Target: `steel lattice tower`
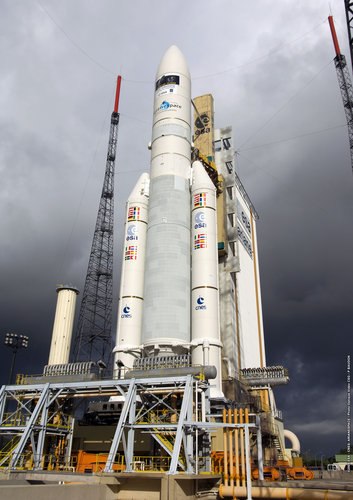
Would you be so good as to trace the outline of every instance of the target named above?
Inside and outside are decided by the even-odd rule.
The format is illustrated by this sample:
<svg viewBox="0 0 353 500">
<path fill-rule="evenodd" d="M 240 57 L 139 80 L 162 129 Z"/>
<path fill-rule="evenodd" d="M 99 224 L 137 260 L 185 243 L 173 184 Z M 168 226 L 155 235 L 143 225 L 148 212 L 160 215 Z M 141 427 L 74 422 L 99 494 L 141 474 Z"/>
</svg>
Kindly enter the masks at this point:
<svg viewBox="0 0 353 500">
<path fill-rule="evenodd" d="M 119 117 L 118 108 L 121 79 L 119 75 L 117 82 L 115 105 L 111 117 L 111 122 L 105 173 L 89 261 L 80 310 L 73 350 L 73 361 L 103 361 L 107 367 L 107 371 L 111 371 L 112 335 L 112 289 L 113 267 L 114 183 L 114 175 Z"/>
<path fill-rule="evenodd" d="M 341 93 L 348 129 L 352 170 L 353 168 L 353 91 L 351 79 L 347 66 L 346 59 L 344 55 L 340 53 L 340 50 L 337 37 L 334 26 L 332 15 L 328 18 L 336 54 L 334 61 L 336 69 L 338 81 Z"/>
<path fill-rule="evenodd" d="M 352 68 L 353 66 L 353 1 L 351 0 L 345 0 L 345 8 L 347 25 L 349 42 L 351 60 Z"/>
</svg>

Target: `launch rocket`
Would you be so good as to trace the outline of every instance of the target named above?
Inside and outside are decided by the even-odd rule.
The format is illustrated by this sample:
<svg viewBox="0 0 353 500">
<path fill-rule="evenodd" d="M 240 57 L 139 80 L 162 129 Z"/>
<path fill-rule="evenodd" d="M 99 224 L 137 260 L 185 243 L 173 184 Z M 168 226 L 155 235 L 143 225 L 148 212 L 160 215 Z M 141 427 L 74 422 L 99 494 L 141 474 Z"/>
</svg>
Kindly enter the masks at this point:
<svg viewBox="0 0 353 500">
<path fill-rule="evenodd" d="M 191 163 L 191 88 L 189 71 L 183 55 L 176 46 L 171 46 L 163 57 L 156 74 L 151 153 L 149 216 L 147 238 L 145 280 L 145 293 L 142 332 L 142 342 L 149 353 L 175 351 L 181 353 L 190 341 L 190 185 Z"/>
<path fill-rule="evenodd" d="M 135 358 L 144 357 L 176 356 L 183 354 L 191 354 L 192 364 L 214 365 L 218 371 L 215 385 L 211 390 L 211 397 L 222 397 L 221 382 L 221 349 L 218 304 L 218 272 L 216 206 L 216 189 L 200 162 L 191 163 L 191 86 L 189 69 L 182 53 L 176 46 L 171 46 L 164 55 L 158 68 L 155 83 L 149 188 L 147 174 L 143 174 L 130 196 L 127 205 L 116 346 L 114 350 L 116 369 L 123 367 L 131 369 Z"/>
</svg>

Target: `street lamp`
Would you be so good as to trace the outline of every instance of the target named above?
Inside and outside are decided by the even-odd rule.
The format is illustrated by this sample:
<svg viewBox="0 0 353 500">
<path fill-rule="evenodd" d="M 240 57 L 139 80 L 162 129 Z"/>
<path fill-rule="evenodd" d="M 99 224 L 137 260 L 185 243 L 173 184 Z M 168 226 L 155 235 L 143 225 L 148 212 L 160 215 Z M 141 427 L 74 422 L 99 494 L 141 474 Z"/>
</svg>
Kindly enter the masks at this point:
<svg viewBox="0 0 353 500">
<path fill-rule="evenodd" d="M 20 335 L 11 333 L 5 333 L 5 345 L 13 351 L 11 365 L 9 374 L 8 385 L 10 385 L 12 381 L 13 371 L 16 357 L 18 349 L 23 348 L 28 348 L 28 337 L 24 335 Z"/>
</svg>

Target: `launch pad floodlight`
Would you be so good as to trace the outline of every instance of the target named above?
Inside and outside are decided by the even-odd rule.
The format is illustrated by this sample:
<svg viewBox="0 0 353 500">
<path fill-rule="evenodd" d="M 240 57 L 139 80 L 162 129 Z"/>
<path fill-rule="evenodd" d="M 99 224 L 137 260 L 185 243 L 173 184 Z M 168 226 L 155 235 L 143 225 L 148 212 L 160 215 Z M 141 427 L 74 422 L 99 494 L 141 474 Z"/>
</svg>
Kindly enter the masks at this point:
<svg viewBox="0 0 353 500">
<path fill-rule="evenodd" d="M 5 333 L 5 345 L 11 349 L 13 353 L 9 375 L 8 384 L 11 384 L 13 373 L 14 366 L 17 353 L 18 349 L 23 348 L 27 348 L 29 339 L 28 336 L 11 333 Z"/>
</svg>

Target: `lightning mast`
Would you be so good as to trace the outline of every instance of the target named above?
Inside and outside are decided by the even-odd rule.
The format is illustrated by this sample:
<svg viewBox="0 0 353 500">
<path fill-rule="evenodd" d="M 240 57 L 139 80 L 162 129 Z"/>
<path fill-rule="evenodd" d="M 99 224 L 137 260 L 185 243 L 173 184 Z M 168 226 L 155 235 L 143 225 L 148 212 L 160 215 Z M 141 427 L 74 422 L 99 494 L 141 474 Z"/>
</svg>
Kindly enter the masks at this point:
<svg viewBox="0 0 353 500">
<path fill-rule="evenodd" d="M 351 61 L 352 67 L 353 65 L 353 1 L 351 0 L 345 0 L 345 8 L 347 25 L 349 42 Z"/>
<path fill-rule="evenodd" d="M 351 78 L 348 70 L 345 56 L 341 54 L 335 29 L 332 16 L 329 16 L 328 19 L 330 27 L 336 55 L 334 59 L 335 66 L 344 107 L 348 129 L 351 159 L 351 165 L 353 170 L 353 92 Z"/>
<path fill-rule="evenodd" d="M 119 116 L 118 109 L 121 79 L 118 75 L 114 109 L 112 113 L 105 173 L 103 185 L 90 255 L 78 322 L 73 349 L 73 361 L 102 361 L 107 366 L 107 371 L 111 369 L 112 337 L 112 288 L 113 266 L 113 235 L 114 213 L 114 176 Z"/>
</svg>

